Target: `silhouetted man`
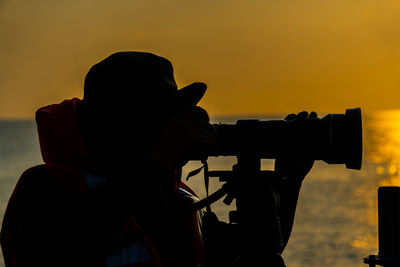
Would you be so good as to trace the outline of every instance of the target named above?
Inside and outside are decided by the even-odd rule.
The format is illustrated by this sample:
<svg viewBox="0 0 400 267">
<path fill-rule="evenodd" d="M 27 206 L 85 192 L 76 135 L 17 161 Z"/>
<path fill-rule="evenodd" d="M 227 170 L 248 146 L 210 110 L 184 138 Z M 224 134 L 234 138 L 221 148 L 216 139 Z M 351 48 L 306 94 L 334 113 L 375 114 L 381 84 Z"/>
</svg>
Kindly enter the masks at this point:
<svg viewBox="0 0 400 267">
<path fill-rule="evenodd" d="M 178 184 L 181 168 L 191 158 L 203 158 L 218 151 L 215 134 L 206 111 L 196 105 L 206 91 L 206 84 L 195 83 L 179 90 L 174 80 L 172 64 L 167 60 L 149 53 L 133 52 L 120 52 L 112 55 L 92 67 L 86 76 L 83 101 L 76 98 L 39 109 L 36 115 L 40 143 L 44 164 L 29 169 L 21 177 L 12 195 L 3 221 L 1 241 L 6 266 L 192 266 L 204 264 L 200 237 L 196 232 L 199 226 L 192 213 L 185 213 L 192 202 L 192 197 L 177 193 Z M 288 209 L 283 217 L 286 242 L 289 237 L 301 181 L 311 167 L 311 163 L 290 177 L 282 193 L 284 207 Z M 308 113 L 302 113 L 297 118 L 307 119 Z M 279 166 L 285 165 L 291 161 L 278 161 Z M 294 165 L 300 166 L 297 160 Z"/>
</svg>

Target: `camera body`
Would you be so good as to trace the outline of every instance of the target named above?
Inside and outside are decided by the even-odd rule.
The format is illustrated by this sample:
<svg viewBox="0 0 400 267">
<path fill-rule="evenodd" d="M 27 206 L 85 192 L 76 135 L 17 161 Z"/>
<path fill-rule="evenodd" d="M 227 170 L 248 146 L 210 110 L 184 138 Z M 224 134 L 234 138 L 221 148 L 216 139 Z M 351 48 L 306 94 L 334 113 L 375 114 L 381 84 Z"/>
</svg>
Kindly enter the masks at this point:
<svg viewBox="0 0 400 267">
<path fill-rule="evenodd" d="M 360 170 L 362 161 L 362 129 L 361 108 L 346 109 L 345 114 L 328 114 L 322 118 L 291 120 L 271 120 L 267 121 L 253 120 L 240 120 L 235 124 L 215 124 L 214 126 L 217 132 L 217 140 L 219 148 L 218 154 L 212 156 L 225 156 L 252 155 L 253 157 L 274 159 L 289 156 L 303 159 L 322 160 L 330 164 L 345 164 L 347 168 Z"/>
</svg>

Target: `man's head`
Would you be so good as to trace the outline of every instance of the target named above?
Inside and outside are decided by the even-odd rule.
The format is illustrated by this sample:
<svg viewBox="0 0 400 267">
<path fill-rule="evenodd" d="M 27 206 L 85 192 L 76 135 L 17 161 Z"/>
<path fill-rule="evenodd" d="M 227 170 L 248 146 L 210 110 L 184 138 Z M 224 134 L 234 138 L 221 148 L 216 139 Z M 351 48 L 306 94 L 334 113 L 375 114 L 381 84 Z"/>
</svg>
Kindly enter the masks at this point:
<svg viewBox="0 0 400 267">
<path fill-rule="evenodd" d="M 83 103 L 80 112 L 80 119 L 85 136 L 97 162 L 101 164 L 125 164 L 132 159 L 140 157 L 155 145 L 166 123 L 177 114 L 196 105 L 206 91 L 206 85 L 202 83 L 195 83 L 179 90 L 174 79 L 172 64 L 166 59 L 150 53 L 136 52 L 118 52 L 95 64 L 89 71 L 85 79 Z"/>
</svg>

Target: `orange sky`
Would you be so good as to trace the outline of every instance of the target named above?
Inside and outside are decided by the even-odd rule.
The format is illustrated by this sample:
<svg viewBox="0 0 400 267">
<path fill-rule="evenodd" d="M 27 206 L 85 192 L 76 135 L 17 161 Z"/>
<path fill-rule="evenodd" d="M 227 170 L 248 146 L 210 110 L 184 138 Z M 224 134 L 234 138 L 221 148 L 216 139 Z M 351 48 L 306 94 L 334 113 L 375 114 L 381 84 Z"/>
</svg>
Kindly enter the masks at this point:
<svg viewBox="0 0 400 267">
<path fill-rule="evenodd" d="M 333 1 L 309 0 L 276 0 L 272 1 L 252 0 L 113 0 L 38 0 L 0 0 L 0 118 L 32 118 L 35 110 L 42 106 L 76 96 L 82 97 L 83 79 L 90 66 L 114 52 L 124 50 L 150 51 L 166 57 L 174 64 L 177 81 L 181 87 L 195 81 L 205 81 L 210 88 L 201 103 L 213 115 L 258 114 L 295 112 L 305 109 L 321 112 L 342 112 L 346 108 L 360 106 L 367 112 L 383 109 L 395 109 L 400 107 L 400 0 L 337 0 Z"/>
</svg>

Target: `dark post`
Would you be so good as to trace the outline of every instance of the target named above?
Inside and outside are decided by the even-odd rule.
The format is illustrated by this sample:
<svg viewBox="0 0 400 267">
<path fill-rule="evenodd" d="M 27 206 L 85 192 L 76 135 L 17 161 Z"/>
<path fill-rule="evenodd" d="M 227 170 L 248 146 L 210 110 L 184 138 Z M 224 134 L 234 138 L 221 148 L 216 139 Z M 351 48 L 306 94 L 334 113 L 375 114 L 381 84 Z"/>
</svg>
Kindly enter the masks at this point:
<svg viewBox="0 0 400 267">
<path fill-rule="evenodd" d="M 378 192 L 378 229 L 379 251 L 378 255 L 371 255 L 364 258 L 364 262 L 372 266 L 378 265 L 383 266 L 400 266 L 400 187 L 389 186 L 385 187 L 379 187 Z"/>
<path fill-rule="evenodd" d="M 379 246 L 379 255 L 383 257 L 400 257 L 400 187 L 380 187 L 378 190 L 378 224 Z"/>
</svg>

